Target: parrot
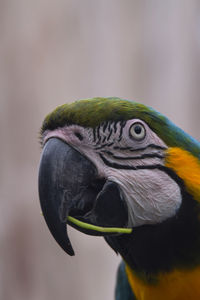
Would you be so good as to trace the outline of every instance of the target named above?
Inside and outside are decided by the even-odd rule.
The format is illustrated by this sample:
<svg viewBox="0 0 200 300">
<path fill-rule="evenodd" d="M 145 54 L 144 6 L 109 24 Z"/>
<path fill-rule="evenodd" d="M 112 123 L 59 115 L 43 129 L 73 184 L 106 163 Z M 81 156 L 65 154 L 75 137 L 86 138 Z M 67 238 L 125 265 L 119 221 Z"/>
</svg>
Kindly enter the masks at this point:
<svg viewBox="0 0 200 300">
<path fill-rule="evenodd" d="M 122 259 L 117 271 L 115 293 L 115 300 L 195 300 L 200 299 L 200 143 L 176 125 L 162 114 L 150 107 L 134 101 L 114 97 L 104 98 L 96 98 L 79 100 L 59 106 L 45 117 L 40 132 L 42 151 L 40 160 L 38 181 L 40 204 L 45 221 L 52 235 L 61 248 L 68 254 L 74 256 L 74 251 L 68 233 L 68 225 L 85 234 L 104 237 L 106 242 Z"/>
</svg>

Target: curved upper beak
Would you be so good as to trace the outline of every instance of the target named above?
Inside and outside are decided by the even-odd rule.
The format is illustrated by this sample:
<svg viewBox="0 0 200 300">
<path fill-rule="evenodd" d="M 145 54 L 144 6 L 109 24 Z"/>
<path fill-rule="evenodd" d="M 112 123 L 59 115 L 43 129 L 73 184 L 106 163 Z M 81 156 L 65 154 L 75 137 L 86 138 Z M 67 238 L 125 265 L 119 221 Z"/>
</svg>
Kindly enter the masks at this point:
<svg viewBox="0 0 200 300">
<path fill-rule="evenodd" d="M 128 218 L 128 210 L 117 184 L 107 181 L 98 179 L 97 169 L 94 164 L 76 150 L 58 138 L 52 138 L 48 140 L 43 149 L 40 162 L 39 173 L 39 194 L 42 211 L 46 222 L 50 231 L 55 239 L 62 248 L 66 252 L 70 255 L 74 255 L 73 249 L 67 234 L 67 219 L 69 215 L 74 216 L 89 223 L 100 225 L 115 226 L 126 226 Z M 69 222 L 74 227 L 88 234 L 105 235 L 78 228 Z"/>
</svg>

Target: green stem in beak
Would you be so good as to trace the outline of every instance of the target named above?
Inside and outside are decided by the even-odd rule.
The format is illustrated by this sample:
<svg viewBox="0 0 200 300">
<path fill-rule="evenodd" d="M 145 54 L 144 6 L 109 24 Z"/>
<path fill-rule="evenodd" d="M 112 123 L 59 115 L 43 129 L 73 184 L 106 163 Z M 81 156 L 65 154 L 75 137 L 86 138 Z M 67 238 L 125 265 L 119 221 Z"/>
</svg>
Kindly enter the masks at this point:
<svg viewBox="0 0 200 300">
<path fill-rule="evenodd" d="M 99 232 L 108 233 L 124 233 L 128 234 L 132 233 L 132 228 L 126 228 L 108 227 L 104 227 L 98 226 L 83 222 L 73 217 L 69 216 L 67 217 L 68 221 L 69 221 L 77 226 L 82 228 Z"/>
</svg>

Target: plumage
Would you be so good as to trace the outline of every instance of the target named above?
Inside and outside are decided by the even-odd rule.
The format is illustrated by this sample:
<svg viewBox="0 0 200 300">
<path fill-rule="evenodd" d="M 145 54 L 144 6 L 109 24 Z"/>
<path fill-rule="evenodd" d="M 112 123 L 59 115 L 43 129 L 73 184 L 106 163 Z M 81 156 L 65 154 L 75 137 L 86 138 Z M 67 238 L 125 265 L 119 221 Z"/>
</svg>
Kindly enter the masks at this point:
<svg viewBox="0 0 200 300">
<path fill-rule="evenodd" d="M 164 299 L 169 300 L 200 299 L 200 165 L 199 161 L 200 151 L 200 143 L 193 138 L 154 109 L 133 101 L 116 98 L 96 98 L 78 101 L 60 106 L 46 117 L 41 128 L 41 138 L 44 149 L 42 155 L 39 176 L 39 190 L 41 205 L 45 219 L 53 236 L 64 250 L 70 255 L 74 254 L 66 229 L 65 222 L 86 234 L 99 235 L 104 236 L 107 242 L 115 252 L 120 253 L 124 262 L 120 266 L 118 271 L 115 300 L 153 300 Z"/>
<path fill-rule="evenodd" d="M 196 140 L 179 128 L 163 115 L 152 108 L 136 102 L 134 101 L 122 99 L 115 97 L 109 98 L 98 98 L 79 100 L 73 103 L 61 105 L 46 117 L 41 128 L 41 133 L 48 129 L 52 130 L 58 127 L 61 127 L 67 124 L 69 125 L 74 124 L 86 127 L 96 127 L 104 122 L 113 121 L 125 121 L 130 119 L 137 118 L 144 120 L 163 140 L 167 145 L 173 147 L 178 146 L 193 153 L 195 156 L 199 157 L 200 149 L 199 143 Z"/>
</svg>

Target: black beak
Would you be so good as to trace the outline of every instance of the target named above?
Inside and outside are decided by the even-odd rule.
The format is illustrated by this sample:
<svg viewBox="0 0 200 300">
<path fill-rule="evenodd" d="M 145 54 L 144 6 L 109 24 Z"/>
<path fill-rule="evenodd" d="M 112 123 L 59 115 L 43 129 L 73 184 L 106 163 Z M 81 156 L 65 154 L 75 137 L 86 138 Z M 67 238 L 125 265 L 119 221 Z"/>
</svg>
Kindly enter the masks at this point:
<svg viewBox="0 0 200 300">
<path fill-rule="evenodd" d="M 81 220 L 91 224 L 103 226 L 119 226 L 123 227 L 127 226 L 128 214 L 127 206 L 116 183 L 103 180 L 99 180 L 96 167 L 85 157 L 69 145 L 57 138 L 52 138 L 45 144 L 41 158 L 39 172 L 39 194 L 42 211 L 49 229 L 55 239 L 62 248 L 66 252 L 70 255 L 74 255 L 73 249 L 67 234 L 67 221 L 68 216 L 77 217 Z M 72 226 L 88 234 L 100 235 L 104 235 L 80 228 L 70 222 L 68 222 Z"/>
</svg>

